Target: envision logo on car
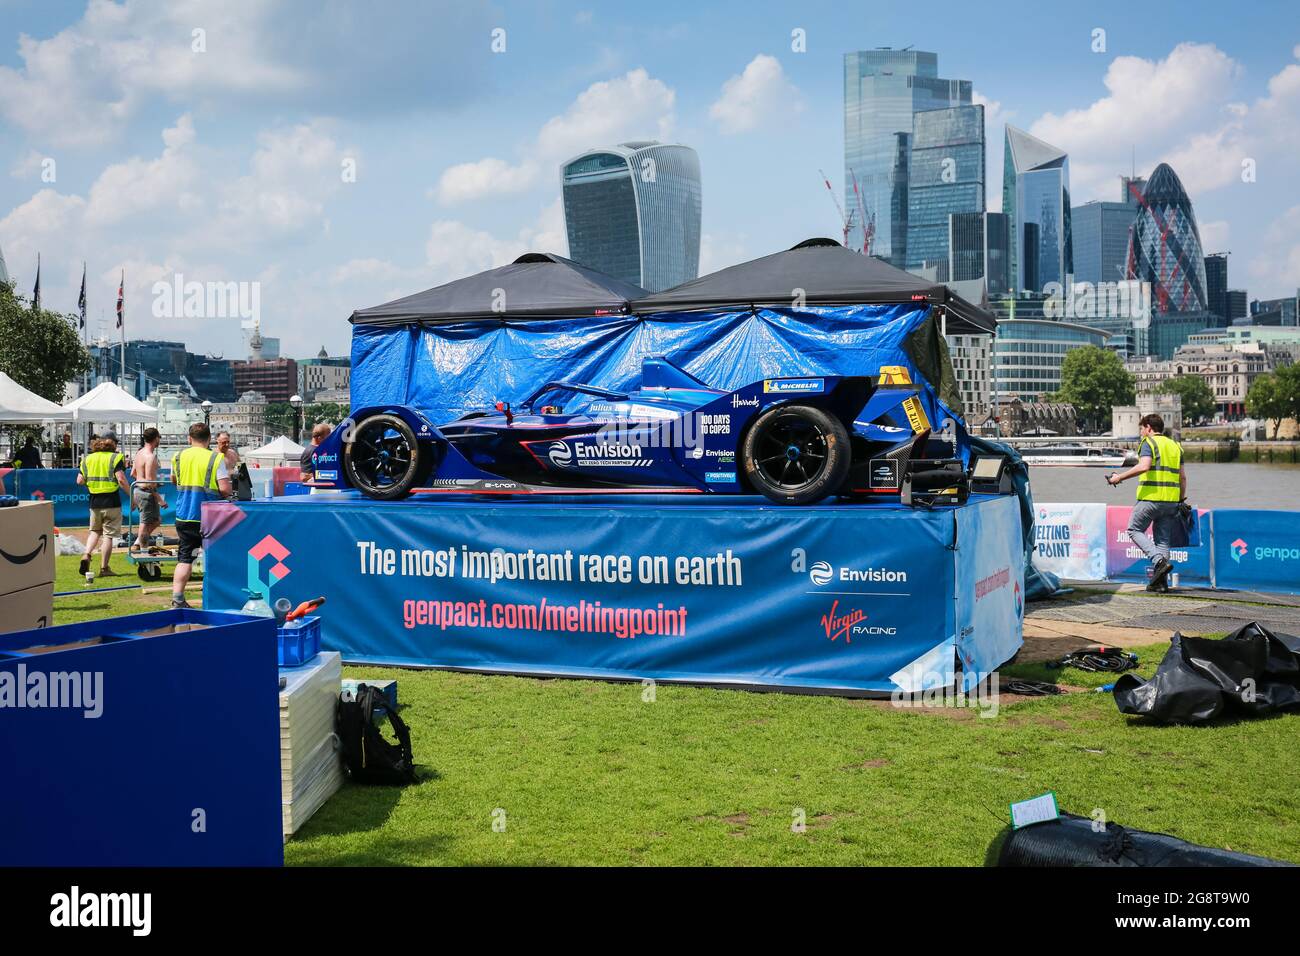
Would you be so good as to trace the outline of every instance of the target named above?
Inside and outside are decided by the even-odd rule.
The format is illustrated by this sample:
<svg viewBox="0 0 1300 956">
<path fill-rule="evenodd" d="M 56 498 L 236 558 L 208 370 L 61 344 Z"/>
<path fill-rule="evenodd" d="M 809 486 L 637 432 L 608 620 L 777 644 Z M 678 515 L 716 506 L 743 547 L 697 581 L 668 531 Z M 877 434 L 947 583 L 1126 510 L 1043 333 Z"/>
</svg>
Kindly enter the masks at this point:
<svg viewBox="0 0 1300 956">
<path fill-rule="evenodd" d="M 573 455 L 572 449 L 562 441 L 556 441 L 551 444 L 548 453 L 548 458 L 552 464 L 562 468 L 568 467 L 572 463 Z"/>
</svg>

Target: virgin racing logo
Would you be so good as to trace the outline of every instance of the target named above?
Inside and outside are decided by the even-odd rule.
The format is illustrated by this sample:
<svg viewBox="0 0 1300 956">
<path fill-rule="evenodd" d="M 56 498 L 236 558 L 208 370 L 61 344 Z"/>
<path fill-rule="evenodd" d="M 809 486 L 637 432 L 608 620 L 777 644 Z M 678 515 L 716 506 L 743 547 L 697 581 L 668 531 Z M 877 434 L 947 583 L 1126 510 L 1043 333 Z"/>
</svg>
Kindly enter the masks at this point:
<svg viewBox="0 0 1300 956">
<path fill-rule="evenodd" d="M 839 600 L 835 599 L 828 613 L 821 616 L 821 624 L 828 639 L 834 641 L 843 636 L 846 644 L 851 643 L 852 636 L 895 635 L 898 630 L 893 627 L 872 626 L 864 623 L 867 619 L 866 613 L 859 609 L 850 610 L 841 615 L 837 613 Z"/>
</svg>

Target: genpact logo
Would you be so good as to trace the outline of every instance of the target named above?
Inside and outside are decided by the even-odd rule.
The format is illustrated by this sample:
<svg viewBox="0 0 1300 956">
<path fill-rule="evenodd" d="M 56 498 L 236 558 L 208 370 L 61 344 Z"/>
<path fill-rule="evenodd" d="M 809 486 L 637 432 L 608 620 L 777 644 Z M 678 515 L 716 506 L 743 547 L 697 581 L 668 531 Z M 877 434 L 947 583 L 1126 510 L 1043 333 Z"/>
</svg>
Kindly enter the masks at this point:
<svg viewBox="0 0 1300 956">
<path fill-rule="evenodd" d="M 258 593 L 269 603 L 273 587 L 290 573 L 290 569 L 282 563 L 292 553 L 271 535 L 267 535 L 248 551 L 247 584 L 248 590 Z M 267 556 L 274 558 L 276 563 L 269 568 L 267 581 L 261 578 L 261 564 Z"/>
<path fill-rule="evenodd" d="M 1242 539 L 1238 538 L 1231 543 L 1230 548 L 1230 554 L 1235 563 L 1240 563 L 1242 556 L 1246 555 L 1248 551 L 1248 544 Z"/>
<path fill-rule="evenodd" d="M 558 467 L 566 468 L 571 465 L 573 457 L 573 449 L 561 441 L 555 441 L 549 447 L 548 454 L 548 458 L 552 464 Z"/>
</svg>

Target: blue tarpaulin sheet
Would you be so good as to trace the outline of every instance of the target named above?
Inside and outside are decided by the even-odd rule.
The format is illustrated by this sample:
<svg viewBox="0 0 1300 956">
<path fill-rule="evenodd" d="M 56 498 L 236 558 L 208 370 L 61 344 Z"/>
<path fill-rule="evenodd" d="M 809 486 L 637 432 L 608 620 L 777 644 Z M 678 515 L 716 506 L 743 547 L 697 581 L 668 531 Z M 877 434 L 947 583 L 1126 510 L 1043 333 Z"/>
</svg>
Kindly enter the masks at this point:
<svg viewBox="0 0 1300 956">
<path fill-rule="evenodd" d="M 353 329 L 351 395 L 353 408 L 387 404 L 409 404 L 431 413 L 436 421 L 449 420 L 466 411 L 489 410 L 498 401 L 518 402 L 546 382 L 568 380 L 619 390 L 638 384 L 643 358 L 662 354 L 712 387 L 730 390 L 769 377 L 820 374 L 877 375 L 882 365 L 906 366 L 915 381 L 939 387 L 924 376 L 905 345 L 931 316 L 931 306 L 907 304 L 679 312 L 618 316 L 450 323 L 388 327 L 357 325 Z M 922 393 L 934 426 L 955 415 L 930 392 Z"/>
<path fill-rule="evenodd" d="M 1013 497 L 974 498 L 966 507 L 927 510 L 880 504 L 829 504 L 787 509 L 753 498 L 675 500 L 383 502 L 337 493 L 259 502 L 205 505 L 205 608 L 239 607 L 248 587 L 295 603 L 323 594 L 323 645 L 356 662 L 460 668 L 537 675 L 669 680 L 833 692 L 914 692 L 952 685 L 959 655 L 968 681 L 999 666 L 1020 647 L 1024 586 L 1019 509 Z"/>
</svg>

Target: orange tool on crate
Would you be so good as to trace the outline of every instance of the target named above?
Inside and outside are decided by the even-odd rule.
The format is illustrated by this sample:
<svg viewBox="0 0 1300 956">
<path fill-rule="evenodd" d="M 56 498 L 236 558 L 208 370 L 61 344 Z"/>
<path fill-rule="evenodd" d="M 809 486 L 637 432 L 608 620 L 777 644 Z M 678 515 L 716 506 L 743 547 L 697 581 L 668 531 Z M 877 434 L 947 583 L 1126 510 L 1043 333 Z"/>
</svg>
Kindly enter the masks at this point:
<svg viewBox="0 0 1300 956">
<path fill-rule="evenodd" d="M 286 622 L 295 620 L 302 617 L 321 606 L 325 601 L 325 597 L 318 597 L 318 598 L 303 602 L 285 616 Z"/>
</svg>

